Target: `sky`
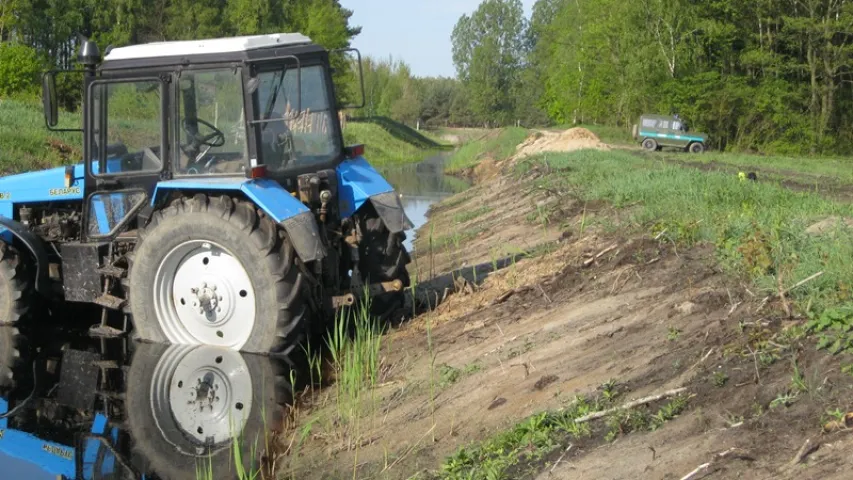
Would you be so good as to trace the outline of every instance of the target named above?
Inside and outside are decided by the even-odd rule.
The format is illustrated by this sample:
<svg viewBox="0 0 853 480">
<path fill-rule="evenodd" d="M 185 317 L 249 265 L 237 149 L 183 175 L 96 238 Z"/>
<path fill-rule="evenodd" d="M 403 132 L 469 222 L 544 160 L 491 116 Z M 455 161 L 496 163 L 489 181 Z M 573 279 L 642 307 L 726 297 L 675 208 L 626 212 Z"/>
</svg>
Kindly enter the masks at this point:
<svg viewBox="0 0 853 480">
<path fill-rule="evenodd" d="M 417 76 L 455 76 L 456 72 L 452 60 L 451 34 L 456 23 L 463 14 L 471 14 L 482 0 L 340 0 L 341 5 L 355 12 L 349 21 L 351 25 L 362 27 L 362 32 L 354 39 L 352 46 L 360 51 L 363 56 L 386 58 L 390 56 L 404 61 L 411 66 L 413 74 Z M 528 19 L 535 0 L 522 0 Z"/>
</svg>

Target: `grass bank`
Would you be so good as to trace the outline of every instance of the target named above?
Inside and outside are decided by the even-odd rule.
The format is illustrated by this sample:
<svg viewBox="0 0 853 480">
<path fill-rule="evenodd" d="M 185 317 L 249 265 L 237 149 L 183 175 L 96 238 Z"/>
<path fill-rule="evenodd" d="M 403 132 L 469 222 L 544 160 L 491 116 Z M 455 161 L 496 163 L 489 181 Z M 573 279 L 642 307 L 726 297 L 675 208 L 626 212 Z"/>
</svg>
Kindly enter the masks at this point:
<svg viewBox="0 0 853 480">
<path fill-rule="evenodd" d="M 810 226 L 829 217 L 853 218 L 853 205 L 829 200 L 812 193 L 794 191 L 773 183 L 742 182 L 736 176 L 714 172 L 702 172 L 644 158 L 624 152 L 581 151 L 572 153 L 543 156 L 524 162 L 517 167 L 517 174 L 523 175 L 533 169 L 546 169 L 554 173 L 544 176 L 538 181 L 543 187 L 561 189 L 586 200 L 602 200 L 629 212 L 627 225 L 610 225 L 611 228 L 636 228 L 687 246 L 702 242 L 710 242 L 716 245 L 719 262 L 733 274 L 747 277 L 768 294 L 778 293 L 780 283 L 788 286 L 819 272 L 825 272 L 821 277 L 797 289 L 790 294 L 807 315 L 853 303 L 853 233 L 846 227 L 832 225 L 824 235 L 806 233 Z"/>
<path fill-rule="evenodd" d="M 842 157 L 791 157 L 737 153 L 708 152 L 702 155 L 692 155 L 664 152 L 665 158 L 703 165 L 720 165 L 736 167 L 746 170 L 759 170 L 781 178 L 794 174 L 814 177 L 815 183 L 822 184 L 827 181 L 834 183 L 853 184 L 853 159 Z M 803 181 L 805 179 L 799 178 L 795 180 Z"/>
<path fill-rule="evenodd" d="M 377 117 L 358 121 L 349 120 L 344 130 L 345 144 L 366 144 L 366 158 L 375 166 L 401 165 L 422 160 L 432 154 L 447 150 L 451 147 L 405 125 L 384 117 Z"/>
<path fill-rule="evenodd" d="M 517 146 L 524 141 L 528 134 L 528 130 L 521 128 L 512 127 L 503 129 L 491 131 L 480 137 L 465 144 L 454 153 L 450 158 L 447 169 L 448 173 L 456 173 L 474 166 L 482 160 L 488 158 L 499 160 L 511 156 L 515 151 Z"/>
<path fill-rule="evenodd" d="M 82 136 L 78 133 L 60 133 L 47 130 L 41 106 L 35 102 L 10 99 L 1 99 L 0 104 L 0 173 L 5 174 L 41 169 L 68 163 L 71 158 L 77 159 L 81 157 Z M 63 112 L 60 116 L 62 128 L 80 128 L 80 115 Z"/>
</svg>

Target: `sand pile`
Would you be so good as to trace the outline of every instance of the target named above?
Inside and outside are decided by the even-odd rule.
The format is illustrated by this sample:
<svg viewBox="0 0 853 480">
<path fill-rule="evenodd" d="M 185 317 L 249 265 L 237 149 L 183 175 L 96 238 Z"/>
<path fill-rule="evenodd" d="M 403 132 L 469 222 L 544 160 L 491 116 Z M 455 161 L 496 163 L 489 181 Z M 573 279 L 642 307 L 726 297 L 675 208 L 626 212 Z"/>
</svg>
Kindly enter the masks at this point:
<svg viewBox="0 0 853 480">
<path fill-rule="evenodd" d="M 577 127 L 561 132 L 555 132 L 539 131 L 527 138 L 527 140 L 518 146 L 515 160 L 546 152 L 567 152 L 587 149 L 608 150 L 611 148 L 601 141 L 599 137 L 592 132 L 582 127 Z"/>
</svg>

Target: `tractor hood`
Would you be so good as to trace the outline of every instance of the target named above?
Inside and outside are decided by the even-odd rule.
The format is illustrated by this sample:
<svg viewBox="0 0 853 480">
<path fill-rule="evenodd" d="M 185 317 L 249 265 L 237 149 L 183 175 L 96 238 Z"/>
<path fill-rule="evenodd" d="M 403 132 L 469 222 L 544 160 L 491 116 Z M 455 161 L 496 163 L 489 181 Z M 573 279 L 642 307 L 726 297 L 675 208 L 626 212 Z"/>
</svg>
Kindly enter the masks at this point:
<svg viewBox="0 0 853 480">
<path fill-rule="evenodd" d="M 83 187 L 84 169 L 82 164 L 74 165 L 74 181 L 70 187 L 65 186 L 65 167 L 58 167 L 45 170 L 29 172 L 7 176 L 0 178 L 0 201 L 9 201 L 17 203 L 55 201 L 66 200 L 79 200 L 83 198 L 84 192 Z"/>
</svg>

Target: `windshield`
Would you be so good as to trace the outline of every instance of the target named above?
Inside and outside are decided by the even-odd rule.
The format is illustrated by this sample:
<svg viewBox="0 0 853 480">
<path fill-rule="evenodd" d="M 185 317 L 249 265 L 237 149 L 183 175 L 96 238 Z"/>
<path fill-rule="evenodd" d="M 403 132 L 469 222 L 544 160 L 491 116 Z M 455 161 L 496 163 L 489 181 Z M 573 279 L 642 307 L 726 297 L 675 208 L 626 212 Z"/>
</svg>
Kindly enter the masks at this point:
<svg viewBox="0 0 853 480">
<path fill-rule="evenodd" d="M 176 164 L 176 173 L 193 175 L 204 174 L 229 174 L 242 173 L 247 165 L 247 145 L 246 141 L 243 102 L 242 77 L 239 69 L 221 69 L 204 71 L 184 71 L 180 78 L 180 97 L 178 103 L 179 114 L 177 126 L 179 130 Z"/>
<path fill-rule="evenodd" d="M 340 151 L 339 143 L 335 134 L 333 108 L 330 104 L 324 67 L 320 66 L 309 66 L 301 68 L 301 100 L 298 91 L 300 69 L 292 68 L 262 72 L 258 76 L 259 84 L 255 94 L 261 123 L 259 127 L 262 160 L 272 172 L 291 168 L 308 166 L 330 160 Z"/>
</svg>

